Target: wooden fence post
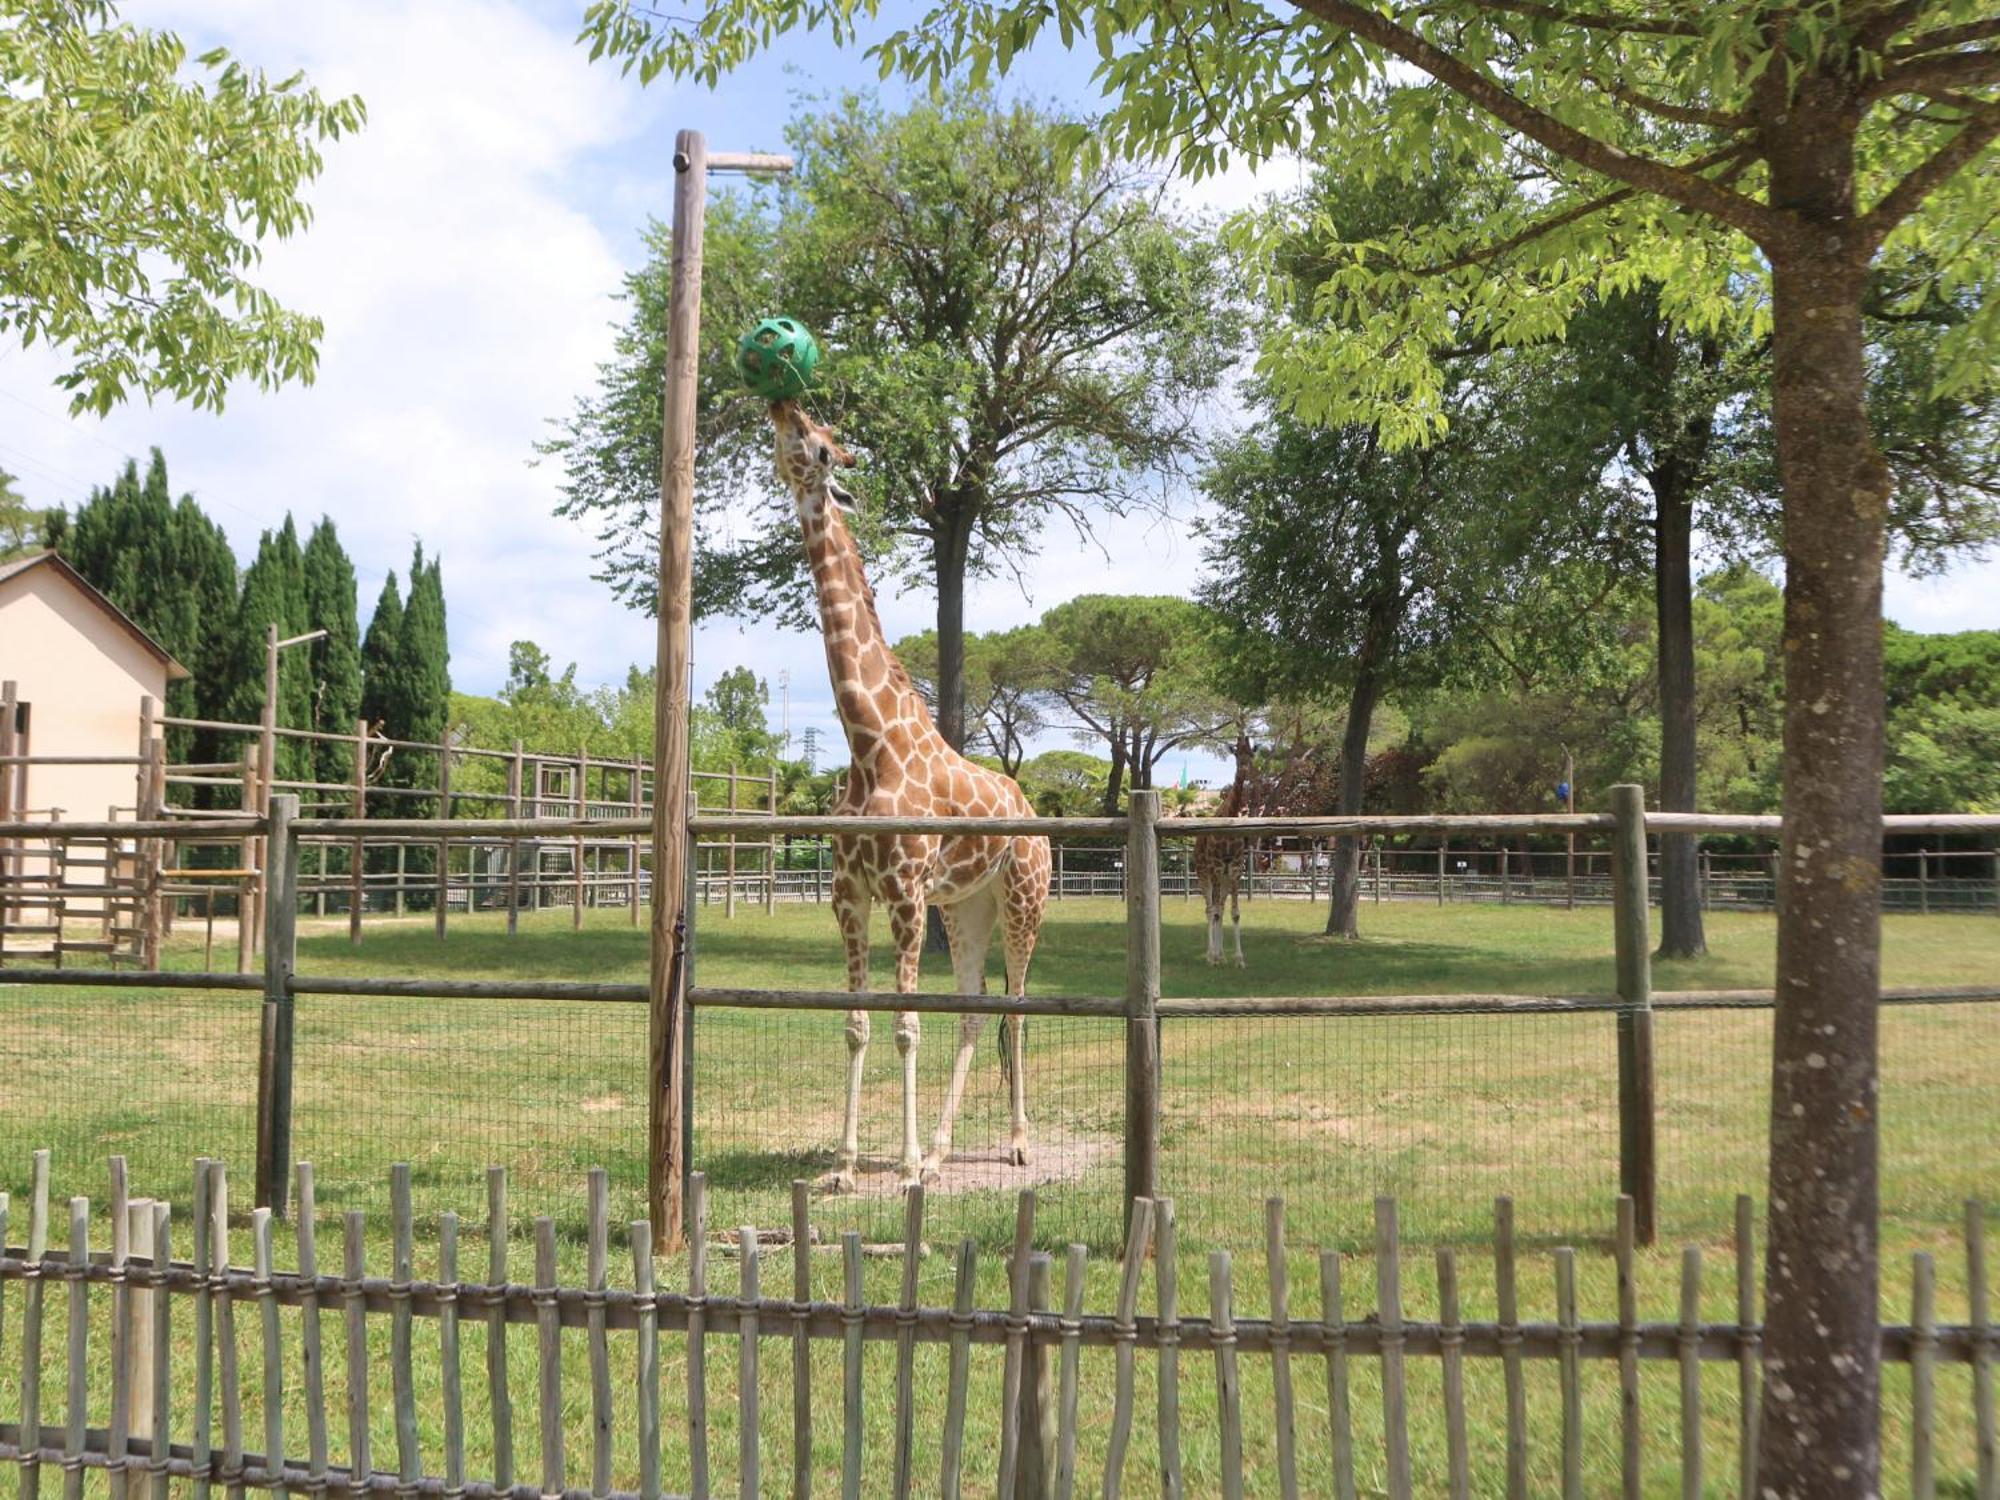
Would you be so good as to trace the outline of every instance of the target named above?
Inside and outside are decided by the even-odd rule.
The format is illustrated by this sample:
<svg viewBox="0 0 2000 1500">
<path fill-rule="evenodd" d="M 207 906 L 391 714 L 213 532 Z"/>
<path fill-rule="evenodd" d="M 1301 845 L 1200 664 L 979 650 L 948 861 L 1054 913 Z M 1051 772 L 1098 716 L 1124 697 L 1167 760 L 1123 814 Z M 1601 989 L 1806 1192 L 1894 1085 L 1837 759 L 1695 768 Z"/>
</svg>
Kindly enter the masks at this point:
<svg viewBox="0 0 2000 1500">
<path fill-rule="evenodd" d="M 299 798 L 291 793 L 272 796 L 266 841 L 264 992 L 259 1060 L 259 1098 L 257 1116 L 256 1203 L 282 1217 L 285 1213 L 291 1141 L 292 1078 L 294 1015 L 291 980 L 295 965 L 299 846 L 290 826 L 298 814 Z"/>
<path fill-rule="evenodd" d="M 260 840 L 247 834 L 240 842 L 239 868 L 251 872 L 240 878 L 237 908 L 238 942 L 238 973 L 249 972 L 252 951 L 252 937 L 257 908 L 256 896 L 264 853 Z M 258 813 L 262 806 L 258 789 L 259 771 L 259 752 L 256 744 L 246 744 L 244 749 L 240 799 L 242 812 L 251 815 Z"/>
<path fill-rule="evenodd" d="M 1436 902 L 1441 908 L 1446 902 L 1447 858 L 1448 838 L 1442 837 L 1437 853 L 1437 883 Z"/>
<path fill-rule="evenodd" d="M 587 895 L 586 876 L 586 847 L 583 835 L 579 830 L 573 841 L 573 930 L 580 930 L 583 924 L 583 914 Z M 574 816 L 580 824 L 587 819 L 587 790 L 588 762 L 587 751 L 580 749 L 575 774 Z"/>
<path fill-rule="evenodd" d="M 1627 784 L 1612 787 L 1614 931 L 1617 993 L 1622 1005 L 1617 1018 L 1617 1043 L 1620 1163 L 1620 1191 L 1634 1199 L 1638 1243 L 1653 1244 L 1656 1234 L 1655 1087 L 1653 1060 L 1647 849 L 1643 787 Z"/>
<path fill-rule="evenodd" d="M 735 914 L 736 890 L 737 843 L 735 833 L 726 836 L 725 907 L 725 917 L 733 919 Z M 727 777 L 727 804 L 729 812 L 734 813 L 738 807 L 738 770 L 733 762 Z"/>
<path fill-rule="evenodd" d="M 1053 1480 L 1058 1442 L 1055 1395 L 1049 1344 L 1038 1340 L 1029 1343 L 1025 1349 L 1020 1394 L 1019 1418 L 1020 1445 L 1012 1500 L 1048 1500 L 1054 1492 Z M 1030 1314 L 1045 1314 L 1053 1310 L 1052 1254 L 1034 1251 L 1029 1258 L 1028 1307 Z"/>
<path fill-rule="evenodd" d="M 361 937 L 361 919 L 366 897 L 365 880 L 365 843 L 358 835 L 350 845 L 350 895 L 349 936 L 351 945 L 359 945 Z M 350 815 L 358 820 L 366 817 L 367 749 L 369 729 L 365 718 L 355 721 L 355 786 Z"/>
<path fill-rule="evenodd" d="M 510 840 L 507 847 L 507 932 L 512 937 L 518 930 L 521 842 L 517 837 Z M 509 764 L 508 803 L 510 819 L 518 821 L 523 817 L 523 750 L 521 740 L 515 739 Z"/>
<path fill-rule="evenodd" d="M 449 865 L 450 843 L 445 837 L 437 840 L 435 886 L 436 894 L 435 931 L 437 939 L 441 942 L 446 938 L 449 885 Z M 450 728 L 446 726 L 439 750 L 439 816 L 447 820 L 452 816 Z"/>
<path fill-rule="evenodd" d="M 765 911 L 767 916 L 775 915 L 778 859 L 778 839 L 775 833 L 767 831 L 766 840 L 765 875 Z M 774 817 L 777 812 L 777 775 L 774 768 L 767 776 L 767 814 Z"/>
<path fill-rule="evenodd" d="M 1158 1168 L 1161 1044 L 1157 1007 L 1161 984 L 1158 820 L 1160 816 L 1160 793 L 1149 789 L 1130 793 L 1125 866 L 1127 917 L 1125 1160 L 1124 1178 L 1126 1223 L 1129 1228 L 1135 1201 L 1158 1197 Z"/>
</svg>

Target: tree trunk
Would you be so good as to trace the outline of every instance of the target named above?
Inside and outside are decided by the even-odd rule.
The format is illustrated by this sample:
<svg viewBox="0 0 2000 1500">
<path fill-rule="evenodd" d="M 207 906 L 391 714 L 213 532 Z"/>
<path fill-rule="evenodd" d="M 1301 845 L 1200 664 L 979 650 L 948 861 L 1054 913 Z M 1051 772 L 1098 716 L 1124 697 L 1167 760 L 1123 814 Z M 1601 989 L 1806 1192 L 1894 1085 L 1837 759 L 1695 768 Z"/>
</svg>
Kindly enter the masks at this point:
<svg viewBox="0 0 2000 1500">
<path fill-rule="evenodd" d="M 1655 499 L 1654 516 L 1659 705 L 1661 721 L 1660 806 L 1663 811 L 1695 812 L 1697 765 L 1691 542 L 1695 472 L 1677 453 L 1649 473 Z M 1690 834 L 1660 835 L 1661 905 L 1660 958 L 1694 958 L 1706 952 L 1699 889 L 1696 838 Z"/>
<path fill-rule="evenodd" d="M 1357 674 L 1342 744 L 1338 806 L 1340 816 L 1358 815 L 1364 808 L 1366 760 L 1372 715 L 1379 689 L 1374 671 L 1365 665 Z M 1335 839 L 1330 882 L 1330 899 L 1325 935 L 1350 939 L 1358 938 L 1361 839 L 1351 835 Z"/>
<path fill-rule="evenodd" d="M 1126 748 L 1123 729 L 1120 725 L 1109 737 L 1111 755 L 1102 808 L 1102 816 L 1117 817 L 1123 789 L 1126 758 Z"/>
<path fill-rule="evenodd" d="M 1784 1500 L 1879 1494 L 1877 1011 L 1879 984 L 1883 704 L 1881 607 L 1888 473 L 1867 428 L 1861 313 L 1863 258 L 1846 243 L 1854 212 L 1852 139 L 1846 123 L 1800 106 L 1772 149 L 1772 203 L 1808 222 L 1788 243 L 1772 246 L 1774 407 L 1784 519 L 1786 695 L 1770 1151 L 1765 1397 L 1762 1405 L 1758 1493 Z"/>
<path fill-rule="evenodd" d="M 940 506 L 932 539 L 937 596 L 936 625 L 938 660 L 937 684 L 937 729 L 948 744 L 963 753 L 966 744 L 965 697 L 964 597 L 965 575 L 971 529 L 969 509 L 960 503 Z"/>
</svg>

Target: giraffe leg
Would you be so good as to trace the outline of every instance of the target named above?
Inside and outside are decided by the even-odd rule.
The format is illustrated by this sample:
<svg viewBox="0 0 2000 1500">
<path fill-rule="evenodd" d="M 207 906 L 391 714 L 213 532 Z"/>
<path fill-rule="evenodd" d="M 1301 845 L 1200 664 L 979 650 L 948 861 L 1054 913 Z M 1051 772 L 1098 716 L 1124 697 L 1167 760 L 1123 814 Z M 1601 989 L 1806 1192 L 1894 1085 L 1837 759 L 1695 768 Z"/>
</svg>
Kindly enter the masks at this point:
<svg viewBox="0 0 2000 1500">
<path fill-rule="evenodd" d="M 1237 967 L 1245 967 L 1245 959 L 1242 945 L 1240 907 L 1240 886 L 1233 884 L 1230 891 L 1230 905 L 1234 944 L 1234 962 Z"/>
<path fill-rule="evenodd" d="M 962 902 L 940 908 L 948 936 L 957 990 L 962 995 L 985 994 L 985 963 L 999 906 L 991 891 L 979 891 Z M 938 1125 L 922 1169 L 926 1181 L 935 1180 L 950 1151 L 955 1121 L 986 1017 L 968 1014 L 961 1018 L 959 1044 Z"/>
<path fill-rule="evenodd" d="M 1047 844 L 1038 841 L 1018 840 L 1002 901 L 1002 936 L 1008 994 L 1018 997 L 1024 996 L 1028 970 L 1037 941 L 1047 896 L 1049 876 Z M 1003 1020 L 1009 1059 L 1010 1161 L 1018 1167 L 1029 1164 L 1029 1140 L 1026 1101 L 1024 1042 L 1025 1017 L 1013 1016 Z"/>
<path fill-rule="evenodd" d="M 900 1163 L 901 1178 L 906 1186 L 920 1182 L 922 1165 L 917 1126 L 917 1058 L 921 1027 L 919 1012 L 900 1009 L 895 1018 L 895 1041 L 902 1065 L 902 1103 L 903 1145 Z M 925 901 L 920 897 L 904 897 L 891 913 L 891 932 L 897 948 L 897 991 L 900 996 L 916 994 L 925 922 Z"/>
<path fill-rule="evenodd" d="M 1221 964 L 1223 957 L 1221 932 L 1222 920 L 1222 894 L 1220 882 L 1211 876 L 1205 875 L 1203 879 L 1203 899 L 1207 933 L 1206 962 L 1212 966 Z"/>
<path fill-rule="evenodd" d="M 870 1035 L 870 1012 L 856 1009 L 847 1013 L 845 1032 L 848 1055 L 842 1138 L 836 1169 L 821 1180 L 824 1187 L 833 1193 L 853 1192 L 856 1182 L 860 1100 L 864 1059 Z M 849 992 L 864 993 L 868 986 L 868 937 L 869 897 L 858 882 L 836 880 L 834 890 L 836 913 L 846 954 Z"/>
</svg>

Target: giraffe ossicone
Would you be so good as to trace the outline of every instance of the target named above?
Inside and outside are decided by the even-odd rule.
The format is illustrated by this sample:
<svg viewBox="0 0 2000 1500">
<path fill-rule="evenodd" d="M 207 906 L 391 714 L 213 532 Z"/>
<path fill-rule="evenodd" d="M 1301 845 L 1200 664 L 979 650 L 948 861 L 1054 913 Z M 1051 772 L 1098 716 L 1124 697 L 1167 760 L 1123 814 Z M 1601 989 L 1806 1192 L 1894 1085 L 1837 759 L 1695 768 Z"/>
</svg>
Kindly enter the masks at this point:
<svg viewBox="0 0 2000 1500">
<path fill-rule="evenodd" d="M 793 496 L 813 580 L 835 703 L 852 754 L 848 779 L 832 810 L 839 815 L 1031 818 L 1034 810 L 1014 780 L 965 759 L 939 735 L 924 699 L 887 643 L 857 546 L 841 512 L 853 503 L 836 476 L 855 462 L 831 429 L 814 421 L 793 400 L 771 403 L 778 474 Z M 869 979 L 869 916 L 878 902 L 887 910 L 895 952 L 897 994 L 916 993 L 926 908 L 935 903 L 944 919 L 957 989 L 963 994 L 985 993 L 987 956 L 996 929 L 1001 937 L 1008 994 L 1022 996 L 1047 899 L 1051 862 L 1048 838 L 1022 835 L 842 834 L 833 841 L 832 901 L 845 952 L 849 991 L 865 994 Z M 897 1011 L 894 1037 L 902 1065 L 901 1176 L 910 1183 L 936 1174 L 949 1154 L 954 1126 L 985 1017 L 961 1018 L 958 1049 L 928 1154 L 920 1154 L 917 1124 L 918 1012 Z M 837 1192 L 853 1190 L 859 1155 L 859 1102 L 871 1015 L 859 1009 L 848 1012 L 846 1099 L 838 1164 L 825 1183 Z M 1028 1150 L 1022 1016 L 1003 1017 L 1010 1107 L 1010 1160 L 1025 1166 Z"/>
</svg>

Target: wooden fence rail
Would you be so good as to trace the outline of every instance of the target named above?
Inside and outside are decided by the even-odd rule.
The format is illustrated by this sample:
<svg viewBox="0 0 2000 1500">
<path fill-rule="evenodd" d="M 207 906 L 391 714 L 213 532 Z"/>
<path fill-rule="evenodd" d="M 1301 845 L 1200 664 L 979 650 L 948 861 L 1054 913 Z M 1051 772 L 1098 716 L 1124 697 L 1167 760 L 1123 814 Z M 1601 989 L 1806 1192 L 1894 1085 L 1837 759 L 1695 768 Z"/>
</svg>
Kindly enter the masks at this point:
<svg viewBox="0 0 2000 1500">
<path fill-rule="evenodd" d="M 738 1494 L 759 1495 L 766 1442 L 788 1424 L 760 1418 L 760 1360 L 788 1345 L 793 1374 L 788 1463 L 772 1466 L 770 1488 L 805 1499 L 815 1486 L 815 1433 L 838 1423 L 843 1500 L 867 1489 L 902 1497 L 934 1487 L 915 1467 L 917 1422 L 939 1420 L 937 1492 L 961 1495 L 971 1454 L 993 1454 L 1001 1500 L 1119 1494 L 1135 1445 L 1138 1357 L 1150 1356 L 1157 1414 L 1150 1427 L 1163 1494 L 1244 1492 L 1246 1423 L 1274 1464 L 1280 1495 L 1299 1494 L 1299 1454 L 1323 1443 L 1336 1495 L 1354 1496 L 1358 1423 L 1372 1421 L 1389 1497 L 1413 1496 L 1412 1429 L 1443 1433 L 1446 1465 L 1422 1490 L 1469 1495 L 1469 1431 L 1505 1429 L 1507 1494 L 1528 1493 L 1530 1440 L 1550 1445 L 1566 1496 L 1584 1493 L 1584 1448 L 1612 1449 L 1585 1430 L 1581 1367 L 1589 1360 L 1618 1366 L 1618 1468 L 1625 1494 L 1639 1494 L 1646 1463 L 1641 1371 L 1648 1360 L 1673 1363 L 1683 1493 L 1702 1493 L 1702 1366 L 1729 1365 L 1736 1376 L 1737 1493 L 1753 1474 L 1761 1341 L 1750 1200 L 1739 1198 L 1733 1250 L 1736 1319 L 1701 1320 L 1702 1252 L 1683 1252 L 1677 1320 L 1638 1319 L 1633 1201 L 1618 1202 L 1616 1318 L 1587 1322 L 1577 1303 L 1576 1251 L 1553 1252 L 1555 1320 L 1524 1320 L 1511 1200 L 1497 1199 L 1492 1249 L 1498 1316 L 1462 1317 L 1457 1250 L 1435 1251 L 1436 1319 L 1407 1317 L 1396 1201 L 1375 1200 L 1374 1306 L 1355 1315 L 1338 1253 L 1320 1252 L 1317 1311 L 1294 1307 L 1283 1201 L 1266 1203 L 1263 1318 L 1234 1314 L 1236 1268 L 1226 1251 L 1208 1256 L 1208 1317 L 1180 1314 L 1174 1202 L 1137 1199 L 1109 1311 L 1086 1313 L 1087 1249 L 1068 1246 L 1058 1313 L 1051 1256 L 1035 1252 L 1035 1195 L 1019 1196 L 1004 1309 L 975 1306 L 980 1251 L 970 1238 L 957 1248 L 951 1306 L 919 1305 L 925 1193 L 908 1191 L 897 1303 L 865 1303 L 859 1235 L 841 1236 L 842 1300 L 811 1300 L 814 1238 L 805 1183 L 795 1184 L 788 1244 L 735 1231 L 735 1294 L 711 1285 L 704 1179 L 691 1181 L 693 1232 L 683 1291 L 657 1284 L 649 1225 L 629 1224 L 630 1285 L 613 1287 L 606 1174 L 589 1174 L 587 1269 L 581 1285 L 559 1281 L 553 1221 L 534 1220 L 531 1283 L 511 1280 L 506 1173 L 489 1171 L 486 1280 L 459 1279 L 459 1218 L 437 1214 L 436 1278 L 414 1275 L 416 1220 L 409 1167 L 392 1168 L 388 1275 L 370 1274 L 364 1215 L 342 1215 L 339 1275 L 322 1272 L 312 1165 L 298 1164 L 294 1271 L 278 1270 L 272 1214 L 251 1214 L 246 1264 L 221 1162 L 196 1163 L 183 1260 L 171 1204 L 129 1196 L 122 1159 L 112 1159 L 109 1248 L 93 1250 L 89 1200 L 69 1199 L 66 1243 L 51 1244 L 50 1154 L 36 1152 L 22 1245 L 0 1249 L 0 1309 L 18 1287 L 18 1411 L 0 1425 L 0 1454 L 35 1497 L 43 1469 L 60 1469 L 65 1496 L 80 1496 L 86 1471 L 105 1470 L 114 1500 L 165 1500 L 174 1481 L 308 1494 L 651 1500 L 665 1492 L 669 1456 L 697 1497 L 717 1487 L 708 1439 L 711 1363 L 733 1360 Z M 1934 1496 L 1938 1366 L 1971 1364 L 1980 1495 L 1992 1494 L 1993 1411 L 1982 1205 L 1969 1202 L 1964 1219 L 1971 1323 L 1937 1323 L 1931 1255 L 1914 1256 L 1912 1320 L 1880 1329 L 1883 1358 L 1912 1366 L 1910 1493 Z M 508 1342 L 511 1329 L 534 1329 L 537 1474 L 517 1473 Z M 1185 1473 L 1180 1401 L 1207 1360 L 1218 1435 L 1211 1473 Z M 588 1442 L 571 1449 L 563 1351 L 581 1344 L 588 1366 Z M 1084 1432 L 1077 1394 L 1086 1357 L 1098 1371 L 1109 1352 L 1110 1422 Z M 1560 1415 L 1553 1434 L 1530 1434 L 1525 1396 L 1531 1369 L 1552 1367 Z M 1467 1412 L 1467 1362 L 1496 1361 L 1505 1375 L 1505 1404 L 1495 1413 Z M 469 1429 L 461 1329 L 484 1325 L 487 1393 Z M 914 1349 L 929 1342 L 949 1350 L 942 1399 L 918 1400 Z M 371 1389 L 393 1413 L 394 1466 L 371 1449 Z M 345 1411 L 328 1401 L 326 1322 L 340 1328 Z M 792 1297 L 762 1295 L 761 1257 L 790 1253 Z M 1438 1361 L 1437 1411 L 1413 1405 L 1412 1363 Z M 1378 1366 L 1379 1412 L 1360 1413 L 1352 1375 L 1360 1361 Z M 662 1395 L 662 1338 L 682 1342 L 684 1389 Z M 1242 1361 L 1267 1362 L 1268 1410 L 1245 1400 Z M 990 1405 L 991 1383 L 971 1381 L 973 1350 L 998 1352 L 1001 1397 Z M 842 1347 L 838 1392 L 810 1366 L 815 1342 Z M 61 1373 L 62 1421 L 45 1419 L 43 1379 Z M 890 1368 L 869 1370 L 868 1344 L 890 1345 Z M 1154 1311 L 1139 1309 L 1148 1265 L 1154 1270 Z M 1324 1381 L 1325 1401 L 1299 1395 L 1300 1380 Z M 0 1194 L 0 1247 L 7 1247 L 8 1199 Z M 1082 1459 L 1102 1453 L 1101 1473 L 1083 1476 Z M 671 1452 L 667 1422 L 685 1424 Z"/>
</svg>

